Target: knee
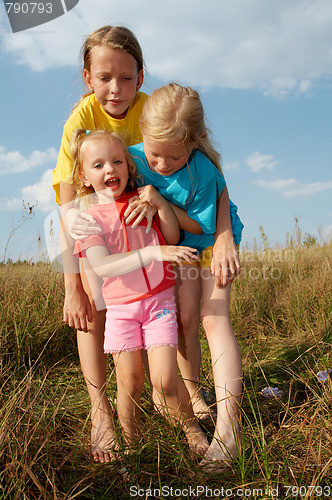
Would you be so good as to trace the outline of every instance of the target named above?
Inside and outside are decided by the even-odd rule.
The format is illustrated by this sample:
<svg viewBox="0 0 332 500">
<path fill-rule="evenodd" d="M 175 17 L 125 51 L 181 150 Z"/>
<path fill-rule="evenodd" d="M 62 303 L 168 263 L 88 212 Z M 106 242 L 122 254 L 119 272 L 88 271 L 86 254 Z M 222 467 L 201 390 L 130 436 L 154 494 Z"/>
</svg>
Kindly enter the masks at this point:
<svg viewBox="0 0 332 500">
<path fill-rule="evenodd" d="M 191 310 L 181 311 L 178 318 L 179 330 L 179 335 L 186 337 L 197 333 L 199 327 L 200 317 L 199 310 Z"/>
<path fill-rule="evenodd" d="M 165 397 L 171 396 L 175 394 L 176 392 L 176 379 L 175 377 L 171 375 L 165 376 L 159 375 L 158 377 L 154 377 L 151 381 L 152 384 L 154 389 L 158 392 L 162 399 Z"/>
<path fill-rule="evenodd" d="M 134 397 L 136 395 L 142 393 L 144 384 L 144 372 L 138 371 L 131 371 L 121 376 L 117 375 L 117 382 L 118 388 L 123 390 L 130 395 Z"/>
<path fill-rule="evenodd" d="M 207 335 L 211 332 L 220 332 L 220 331 L 224 332 L 228 331 L 232 329 L 230 319 L 229 313 L 226 313 L 221 310 L 219 311 L 212 310 L 208 307 L 202 308 L 201 315 L 201 322 L 204 330 Z"/>
<path fill-rule="evenodd" d="M 214 313 L 207 308 L 206 309 L 202 309 L 201 314 L 201 320 L 204 331 L 207 332 L 212 330 L 220 324 L 220 315 L 219 317 Z"/>
</svg>

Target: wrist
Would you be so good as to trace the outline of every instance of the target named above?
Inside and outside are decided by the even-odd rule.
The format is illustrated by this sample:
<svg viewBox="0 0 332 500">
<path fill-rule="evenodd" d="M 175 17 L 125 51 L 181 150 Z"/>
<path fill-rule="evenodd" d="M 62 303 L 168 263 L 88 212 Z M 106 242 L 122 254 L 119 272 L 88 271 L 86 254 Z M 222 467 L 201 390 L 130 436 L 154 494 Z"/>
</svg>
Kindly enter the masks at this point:
<svg viewBox="0 0 332 500">
<path fill-rule="evenodd" d="M 145 247 L 139 251 L 140 253 L 139 255 L 141 266 L 145 267 L 145 266 L 149 264 L 154 260 L 160 260 L 160 248 L 157 246 L 148 246 L 146 247 Z"/>
<path fill-rule="evenodd" d="M 215 242 L 220 241 L 226 241 L 233 240 L 233 236 L 232 229 L 226 229 L 221 232 L 217 232 L 215 235 Z"/>
<path fill-rule="evenodd" d="M 164 198 L 161 195 L 159 200 L 158 198 L 158 201 L 156 205 L 155 205 L 158 211 L 158 212 L 163 211 L 169 211 L 171 206 L 169 202 Z"/>
<path fill-rule="evenodd" d="M 231 230 L 227 230 L 215 236 L 214 250 L 214 254 L 217 250 L 228 251 L 232 249 L 236 247 L 235 246 L 233 234 Z"/>
<path fill-rule="evenodd" d="M 81 277 L 80 273 L 67 273 L 65 274 L 64 275 L 64 283 L 66 291 L 71 291 L 79 288 L 83 288 Z"/>
</svg>

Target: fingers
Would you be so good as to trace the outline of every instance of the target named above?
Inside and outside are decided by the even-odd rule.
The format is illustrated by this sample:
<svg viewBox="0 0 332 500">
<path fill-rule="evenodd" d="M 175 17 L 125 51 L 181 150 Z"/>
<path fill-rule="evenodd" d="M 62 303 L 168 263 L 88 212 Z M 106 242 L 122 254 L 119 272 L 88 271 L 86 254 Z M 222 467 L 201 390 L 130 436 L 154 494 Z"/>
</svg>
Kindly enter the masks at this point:
<svg viewBox="0 0 332 500">
<path fill-rule="evenodd" d="M 153 220 L 156 210 L 152 207 L 147 204 L 140 203 L 125 219 L 126 225 L 130 224 L 133 220 L 135 221 L 131 224 L 133 228 L 137 227 L 143 220 L 145 217 L 147 220 L 147 226 L 146 233 L 149 233 L 152 226 Z"/>
<path fill-rule="evenodd" d="M 150 231 L 152 226 L 153 220 L 153 215 L 151 211 L 148 211 L 147 214 L 146 218 L 147 218 L 146 234 L 148 234 Z"/>
<path fill-rule="evenodd" d="M 212 256 L 210 267 L 210 271 L 213 276 L 215 275 L 215 265 L 214 256 Z"/>
<path fill-rule="evenodd" d="M 140 187 L 137 189 L 140 199 L 142 199 L 142 197 L 148 196 L 148 197 L 152 194 L 154 194 L 158 191 L 151 185 L 148 185 Z"/>
<path fill-rule="evenodd" d="M 181 246 L 168 246 L 167 248 L 166 246 L 167 256 L 167 260 L 177 262 L 181 267 L 182 265 L 184 260 L 190 263 L 198 259 L 197 252 L 197 250 L 193 248 L 189 247 Z"/>
<path fill-rule="evenodd" d="M 92 225 L 94 226 L 87 225 L 89 226 L 77 226 L 68 231 L 70 232 L 69 233 L 72 238 L 76 240 L 83 239 L 88 236 L 92 234 L 98 234 L 102 232 L 102 229 L 97 225 L 98 226 Z"/>
<path fill-rule="evenodd" d="M 91 234 L 99 234 L 102 230 L 98 224 L 92 216 L 81 212 L 77 212 L 74 219 L 68 221 L 68 231 L 71 237 L 75 239 L 81 239 Z"/>
<path fill-rule="evenodd" d="M 190 247 L 176 247 L 179 248 L 183 251 L 180 251 L 179 253 L 181 258 L 185 260 L 189 263 L 191 263 L 194 261 L 198 260 L 197 250 Z"/>
<path fill-rule="evenodd" d="M 226 287 L 229 274 L 228 273 L 228 267 L 226 263 L 216 262 L 214 260 L 214 268 L 215 284 L 217 288 L 221 288 Z"/>
<path fill-rule="evenodd" d="M 146 233 L 148 234 L 152 226 L 153 217 L 157 211 L 157 208 L 150 205 L 151 197 L 151 193 L 156 190 L 150 186 L 145 186 L 138 189 L 139 196 L 136 196 L 129 199 L 128 206 L 124 213 L 125 222 L 127 225 L 131 223 L 133 228 L 137 227 L 142 221 L 145 217 L 147 220 L 147 226 Z"/>
<path fill-rule="evenodd" d="M 217 288 L 222 288 L 226 286 L 232 282 L 236 276 L 240 275 L 241 267 L 240 262 L 238 256 L 236 255 L 233 260 L 231 260 L 224 258 L 217 260 L 214 256 L 212 259 L 210 268 L 211 270 L 211 274 L 215 276 L 215 283 Z"/>
<path fill-rule="evenodd" d="M 127 208 L 124 214 L 126 224 L 130 224 L 138 215 L 138 219 L 134 221 L 133 227 L 135 227 L 143 220 L 146 215 L 147 211 L 147 205 L 143 204 L 138 198 L 130 204 Z"/>
<path fill-rule="evenodd" d="M 74 329 L 79 330 L 84 332 L 88 332 L 88 322 L 92 322 L 93 318 L 91 306 L 88 309 L 86 316 L 82 314 L 81 317 L 78 313 L 72 314 L 64 309 L 63 320 L 67 325 Z"/>
<path fill-rule="evenodd" d="M 132 197 L 128 200 L 128 205 L 124 213 L 124 217 L 127 218 L 130 214 L 135 207 L 136 209 L 137 204 L 137 200 L 139 204 L 139 198 L 136 194 L 136 196 Z"/>
<path fill-rule="evenodd" d="M 87 312 L 86 317 L 88 322 L 91 323 L 92 323 L 93 319 L 93 314 L 91 304 L 89 303 L 87 307 Z M 88 328 L 88 325 L 87 326 Z"/>
<path fill-rule="evenodd" d="M 138 209 L 134 210 L 131 215 L 127 218 L 126 223 L 127 224 L 128 224 L 136 217 L 137 217 L 135 221 L 132 223 L 132 227 L 134 228 L 138 226 L 146 216 L 147 214 L 147 207 L 145 206 Z"/>
</svg>

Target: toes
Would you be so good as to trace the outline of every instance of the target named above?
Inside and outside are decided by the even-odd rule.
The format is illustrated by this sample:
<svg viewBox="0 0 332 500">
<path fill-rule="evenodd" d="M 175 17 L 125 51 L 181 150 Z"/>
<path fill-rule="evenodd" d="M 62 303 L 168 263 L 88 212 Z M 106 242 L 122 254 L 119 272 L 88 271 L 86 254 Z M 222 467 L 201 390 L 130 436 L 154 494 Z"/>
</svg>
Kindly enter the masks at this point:
<svg viewBox="0 0 332 500">
<path fill-rule="evenodd" d="M 93 460 L 97 463 L 107 463 L 116 459 L 116 458 L 115 454 L 113 450 L 111 451 L 101 449 L 97 448 L 99 449 L 92 449 L 91 453 L 92 453 Z"/>
<path fill-rule="evenodd" d="M 102 450 L 92 450 L 92 454 L 93 460 L 97 463 L 104 463 L 104 454 L 100 451 Z"/>
</svg>

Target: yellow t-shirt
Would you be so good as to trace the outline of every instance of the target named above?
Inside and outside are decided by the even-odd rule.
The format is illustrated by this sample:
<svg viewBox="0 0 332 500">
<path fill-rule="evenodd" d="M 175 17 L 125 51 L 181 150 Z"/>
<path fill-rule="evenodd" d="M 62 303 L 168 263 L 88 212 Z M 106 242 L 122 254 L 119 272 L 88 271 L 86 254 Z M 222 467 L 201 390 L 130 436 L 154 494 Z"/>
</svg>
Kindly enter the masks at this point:
<svg viewBox="0 0 332 500">
<path fill-rule="evenodd" d="M 113 131 L 119 134 L 127 147 L 142 142 L 142 136 L 139 127 L 139 118 L 142 112 L 143 106 L 148 96 L 142 92 L 137 92 L 135 99 L 129 108 L 125 119 L 117 119 L 113 118 L 104 111 L 96 98 L 95 93 L 85 97 L 73 111 L 64 126 L 62 139 L 56 167 L 53 171 L 53 187 L 55 191 L 55 200 L 60 205 L 60 182 L 71 183 L 70 178 L 72 170 L 73 161 L 70 154 L 70 141 L 73 133 L 76 129 L 81 128 L 89 130 L 100 129 L 105 129 Z"/>
</svg>

